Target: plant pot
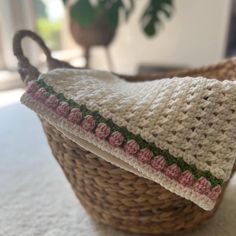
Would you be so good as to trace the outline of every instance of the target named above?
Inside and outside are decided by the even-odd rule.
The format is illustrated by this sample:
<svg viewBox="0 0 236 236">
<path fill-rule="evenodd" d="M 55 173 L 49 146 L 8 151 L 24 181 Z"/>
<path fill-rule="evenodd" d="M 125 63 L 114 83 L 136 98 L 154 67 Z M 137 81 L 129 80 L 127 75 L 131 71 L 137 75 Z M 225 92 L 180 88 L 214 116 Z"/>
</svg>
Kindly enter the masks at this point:
<svg viewBox="0 0 236 236">
<path fill-rule="evenodd" d="M 104 15 L 98 16 L 94 24 L 88 27 L 81 26 L 78 22 L 71 18 L 70 19 L 70 29 L 73 37 L 76 42 L 77 43 L 82 46 L 86 48 L 88 48 L 92 46 L 108 46 L 112 41 L 115 35 L 115 28 L 112 28 Z"/>
</svg>

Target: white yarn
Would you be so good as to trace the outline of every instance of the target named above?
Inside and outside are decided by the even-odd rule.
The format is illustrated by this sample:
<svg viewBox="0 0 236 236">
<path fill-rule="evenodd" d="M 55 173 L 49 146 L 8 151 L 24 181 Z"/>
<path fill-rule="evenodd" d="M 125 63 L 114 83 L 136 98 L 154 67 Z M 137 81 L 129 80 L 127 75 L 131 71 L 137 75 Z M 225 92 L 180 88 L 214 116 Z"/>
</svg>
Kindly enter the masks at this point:
<svg viewBox="0 0 236 236">
<path fill-rule="evenodd" d="M 54 90 L 59 93 L 62 92 L 66 98 L 70 98 L 81 104 L 85 104 L 91 111 L 97 111 L 106 118 L 111 118 L 118 126 L 124 126 L 131 132 L 135 134 L 140 134 L 146 141 L 155 143 L 157 147 L 164 149 L 168 149 L 171 154 L 176 157 L 182 157 L 189 164 L 195 164 L 200 170 L 208 170 L 218 178 L 228 180 L 235 160 L 236 151 L 236 82 L 232 81 L 220 81 L 212 79 L 206 79 L 202 77 L 190 78 L 192 77 L 165 79 L 147 82 L 132 83 L 124 81 L 113 75 L 108 72 L 97 71 L 93 70 L 70 70 L 58 69 L 42 76 L 47 84 L 53 86 Z"/>
<path fill-rule="evenodd" d="M 91 70 L 72 70 L 58 69 L 42 75 L 38 78 L 43 80 L 53 88 L 56 93 L 63 93 L 67 99 L 72 99 L 79 104 L 83 104 L 92 111 L 98 111 L 105 119 L 112 119 L 115 124 L 126 127 L 131 132 L 142 137 L 147 141 L 155 144 L 158 148 L 166 149 L 177 158 L 181 157 L 189 164 L 195 164 L 198 169 L 210 171 L 213 175 L 226 181 L 229 177 L 235 160 L 236 146 L 236 82 L 230 81 L 220 81 L 201 77 L 193 78 L 188 77 L 157 80 L 158 81 L 132 83 L 122 80 L 107 72 Z M 26 93 L 22 97 L 21 101 L 40 115 L 70 139 L 86 149 L 96 154 L 115 165 L 133 173 L 157 182 L 165 188 L 195 203 L 206 210 L 211 210 L 216 203 L 206 196 L 200 194 L 190 188 L 183 186 L 160 172 L 155 171 L 148 165 L 142 164 L 129 156 L 120 148 L 112 148 L 107 141 L 99 140 L 91 133 L 85 131 L 77 125 L 73 125 L 34 99 Z"/>
</svg>

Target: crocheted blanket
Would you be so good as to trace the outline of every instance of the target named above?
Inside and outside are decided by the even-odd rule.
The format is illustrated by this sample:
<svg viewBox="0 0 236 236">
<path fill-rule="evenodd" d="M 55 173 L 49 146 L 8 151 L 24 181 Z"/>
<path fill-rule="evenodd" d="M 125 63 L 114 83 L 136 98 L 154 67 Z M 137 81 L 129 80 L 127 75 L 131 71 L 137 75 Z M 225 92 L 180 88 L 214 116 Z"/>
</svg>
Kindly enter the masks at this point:
<svg viewBox="0 0 236 236">
<path fill-rule="evenodd" d="M 127 82 L 108 72 L 89 70 L 57 69 L 46 74 L 42 74 L 37 81 L 29 83 L 26 93 L 21 98 L 21 102 L 36 112 L 66 136 L 83 147 L 115 165 L 156 182 L 168 190 L 194 202 L 205 210 L 212 210 L 220 194 L 223 185 L 229 178 L 235 161 L 236 149 L 236 82 L 230 81 L 220 81 L 201 77 L 193 78 L 189 77 L 165 79 L 153 81 L 132 83 Z"/>
</svg>

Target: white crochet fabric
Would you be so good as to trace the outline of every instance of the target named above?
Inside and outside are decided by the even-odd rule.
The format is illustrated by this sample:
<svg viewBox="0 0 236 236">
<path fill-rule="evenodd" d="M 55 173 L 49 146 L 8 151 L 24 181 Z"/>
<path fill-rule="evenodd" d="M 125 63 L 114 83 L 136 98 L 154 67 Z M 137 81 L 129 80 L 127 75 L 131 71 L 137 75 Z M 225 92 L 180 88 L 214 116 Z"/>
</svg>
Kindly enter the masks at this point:
<svg viewBox="0 0 236 236">
<path fill-rule="evenodd" d="M 125 127 L 131 134 L 140 135 L 147 143 L 152 143 L 161 150 L 166 150 L 177 159 L 181 159 L 189 165 L 195 165 L 199 171 L 207 171 L 216 178 L 221 179 L 223 183 L 228 180 L 235 162 L 236 150 L 236 82 L 230 81 L 220 81 L 200 77 L 196 78 L 175 78 L 146 82 L 132 83 L 124 81 L 107 72 L 91 70 L 73 70 L 58 69 L 42 75 L 38 79 L 44 81 L 48 86 L 52 86 L 54 92 L 58 94 L 62 93 L 66 99 L 71 99 L 76 103 L 85 105 L 92 112 L 96 111 L 106 119 L 110 119 L 120 127 Z M 133 156 L 128 155 L 121 147 L 114 148 L 105 140 L 98 140 L 92 132 L 87 132 L 79 125 L 71 124 L 65 117 L 61 117 L 54 111 L 29 93 L 25 93 L 22 98 L 22 102 L 34 110 L 63 133 L 69 138 L 105 159 L 120 167 L 157 182 L 167 189 L 194 202 L 208 211 L 214 207 L 215 201 L 205 195 L 193 190 L 193 187 L 187 187 L 180 184 L 177 179 L 170 178 L 160 171 L 156 171 L 149 165 L 141 162 Z"/>
</svg>

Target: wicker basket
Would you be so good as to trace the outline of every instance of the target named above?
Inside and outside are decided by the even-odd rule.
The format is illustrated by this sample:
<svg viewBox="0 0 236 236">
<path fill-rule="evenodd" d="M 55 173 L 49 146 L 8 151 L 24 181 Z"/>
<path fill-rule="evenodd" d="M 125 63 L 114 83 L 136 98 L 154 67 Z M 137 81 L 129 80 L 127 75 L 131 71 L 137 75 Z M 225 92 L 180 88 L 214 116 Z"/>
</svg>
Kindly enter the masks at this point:
<svg viewBox="0 0 236 236">
<path fill-rule="evenodd" d="M 138 233 L 147 233 L 151 234 L 170 233 L 191 230 L 206 221 L 213 216 L 221 200 L 219 199 L 213 211 L 205 211 L 193 203 L 178 196 L 166 190 L 159 185 L 149 180 L 137 176 L 124 170 L 114 166 L 82 148 L 70 140 L 43 119 L 41 119 L 43 127 L 54 156 L 62 168 L 76 195 L 84 207 L 91 216 L 101 222 L 115 227 L 116 228 Z M 119 75 L 123 78 L 130 81 L 135 81 L 152 80 L 165 77 L 182 76 L 196 76 L 201 75 L 210 78 L 233 80 L 236 78 L 236 63 L 232 58 L 221 63 L 212 66 L 168 73 L 138 76 L 129 76 Z M 31 38 L 37 42 L 42 48 L 46 55 L 49 68 L 51 69 L 61 67 L 73 68 L 67 63 L 53 59 L 49 50 L 44 43 L 41 38 L 32 32 L 24 30 L 19 32 L 15 35 L 13 45 L 14 53 L 19 62 L 19 72 L 24 82 L 37 79 L 38 75 L 40 74 L 36 68 L 32 66 L 24 55 L 21 46 L 21 40 L 26 36 Z"/>
</svg>

